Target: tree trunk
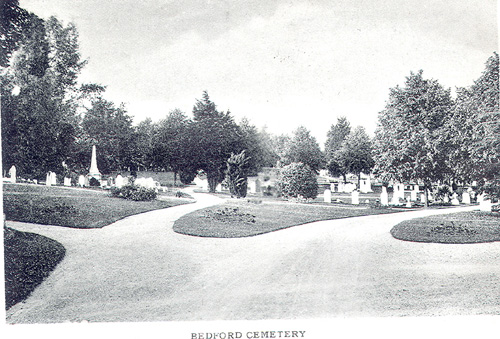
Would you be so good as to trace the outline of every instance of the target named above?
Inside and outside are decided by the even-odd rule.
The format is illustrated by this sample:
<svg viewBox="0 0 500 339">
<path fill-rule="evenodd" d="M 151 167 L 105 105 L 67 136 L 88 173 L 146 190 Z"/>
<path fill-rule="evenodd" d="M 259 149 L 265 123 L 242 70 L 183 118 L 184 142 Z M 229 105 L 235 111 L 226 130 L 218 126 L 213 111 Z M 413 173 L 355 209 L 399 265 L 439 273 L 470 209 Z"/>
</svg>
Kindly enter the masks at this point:
<svg viewBox="0 0 500 339">
<path fill-rule="evenodd" d="M 177 171 L 174 171 L 174 182 L 173 186 L 176 187 L 176 181 L 177 175 Z"/>
<path fill-rule="evenodd" d="M 209 187 L 209 191 L 210 193 L 214 193 L 216 192 L 216 188 L 218 184 L 217 176 L 207 174 L 207 179 Z"/>
<path fill-rule="evenodd" d="M 362 172 L 359 172 L 358 175 L 358 188 L 360 188 L 360 173 Z"/>
<path fill-rule="evenodd" d="M 429 207 L 429 203 L 428 194 L 429 188 L 428 184 L 424 183 L 424 187 L 425 203 L 425 208 L 428 208 Z"/>
<path fill-rule="evenodd" d="M 347 182 L 346 174 L 342 174 L 344 180 L 344 184 L 348 183 Z"/>
</svg>

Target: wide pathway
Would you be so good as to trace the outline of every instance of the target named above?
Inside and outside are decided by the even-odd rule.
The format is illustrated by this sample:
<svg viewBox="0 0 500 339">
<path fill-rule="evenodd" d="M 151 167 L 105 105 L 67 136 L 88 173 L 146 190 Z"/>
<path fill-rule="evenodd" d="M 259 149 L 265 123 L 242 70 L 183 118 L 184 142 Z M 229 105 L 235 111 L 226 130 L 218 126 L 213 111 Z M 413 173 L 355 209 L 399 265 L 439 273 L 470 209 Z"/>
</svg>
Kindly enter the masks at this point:
<svg viewBox="0 0 500 339">
<path fill-rule="evenodd" d="M 220 199 L 204 194 L 193 194 L 199 202 L 133 216 L 100 229 L 84 230 L 10 222 L 9 226 L 19 230 L 39 233 L 61 242 L 67 249 L 66 257 L 25 302 L 16 305 L 7 312 L 7 323 L 37 323 L 75 321 L 139 321 L 321 318 L 335 316 L 392 316 L 500 314 L 500 243 L 458 245 L 413 243 L 396 240 L 389 233 L 392 226 L 403 220 L 432 214 L 449 213 L 470 208 L 419 211 L 316 222 L 254 237 L 233 239 L 200 238 L 177 234 L 172 231 L 173 222 L 182 215 L 196 209 L 220 203 Z"/>
</svg>

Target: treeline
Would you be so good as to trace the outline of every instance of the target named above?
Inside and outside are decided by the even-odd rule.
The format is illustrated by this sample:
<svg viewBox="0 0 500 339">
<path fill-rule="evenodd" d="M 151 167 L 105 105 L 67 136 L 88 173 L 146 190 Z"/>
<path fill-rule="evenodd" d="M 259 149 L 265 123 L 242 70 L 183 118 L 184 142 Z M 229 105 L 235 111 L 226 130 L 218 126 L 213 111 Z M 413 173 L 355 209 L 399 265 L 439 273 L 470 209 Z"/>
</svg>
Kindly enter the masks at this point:
<svg viewBox="0 0 500 339">
<path fill-rule="evenodd" d="M 159 123 L 147 119 L 134 126 L 125 106 L 105 100 L 105 86 L 97 84 L 78 84 L 78 77 L 86 62 L 79 54 L 78 33 L 74 25 L 64 24 L 54 17 L 43 20 L 19 7 L 17 0 L 7 0 L 2 3 L 2 54 L 0 60 L 2 71 L 1 81 L 2 109 L 2 163 L 4 171 L 14 164 L 20 176 L 29 179 L 43 179 L 48 171 L 66 175 L 88 174 L 92 144 L 98 146 L 98 168 L 105 174 L 118 171 L 139 170 L 174 171 L 184 183 L 191 182 L 198 170 L 206 171 L 211 191 L 223 180 L 229 158 L 245 150 L 244 168 L 238 169 L 246 175 L 256 174 L 262 167 L 282 166 L 301 162 L 316 172 L 326 168 L 332 175 L 346 178 L 347 174 L 374 173 L 385 180 L 422 182 L 428 190 L 433 183 L 442 182 L 470 183 L 475 180 L 481 185 L 490 185 L 497 180 L 500 168 L 500 141 L 498 53 L 489 58 L 484 71 L 470 88 L 458 88 L 456 100 L 437 80 L 424 79 L 422 71 L 407 77 L 404 86 L 392 88 L 385 109 L 380 113 L 375 138 L 370 138 L 362 126 L 353 128 L 344 116 L 330 127 L 323 152 L 314 136 L 302 125 L 291 134 L 273 135 L 264 128 L 259 129 L 246 119 L 236 122 L 230 112 L 219 110 L 206 91 L 195 102 L 190 116 L 178 109 L 171 110 Z"/>
</svg>

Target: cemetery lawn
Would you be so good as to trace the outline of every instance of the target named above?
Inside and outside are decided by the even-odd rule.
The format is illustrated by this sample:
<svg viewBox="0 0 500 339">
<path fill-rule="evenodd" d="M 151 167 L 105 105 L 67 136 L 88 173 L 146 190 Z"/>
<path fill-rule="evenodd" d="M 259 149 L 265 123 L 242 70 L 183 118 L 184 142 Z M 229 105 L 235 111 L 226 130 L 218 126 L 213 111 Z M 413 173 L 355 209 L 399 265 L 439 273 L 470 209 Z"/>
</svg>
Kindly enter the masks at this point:
<svg viewBox="0 0 500 339">
<path fill-rule="evenodd" d="M 19 231 L 4 227 L 4 253 L 5 275 L 5 290 L 6 310 L 15 304 L 26 299 L 31 293 L 50 273 L 65 256 L 65 248 L 58 242 L 49 238 L 37 234 Z"/>
<path fill-rule="evenodd" d="M 440 243 L 456 244 L 477 243 L 500 241 L 500 214 L 487 212 L 471 211 L 451 214 L 447 215 L 439 215 L 408 220 L 402 222 L 392 228 L 391 233 L 393 237 L 400 240 L 417 242 Z"/>
<path fill-rule="evenodd" d="M 125 217 L 141 213 L 188 203 L 187 199 L 168 198 L 160 200 L 139 202 L 112 197 L 108 191 L 88 189 L 73 189 L 58 187 L 49 187 L 36 185 L 4 184 L 3 193 L 4 212 L 7 220 L 78 228 L 101 228 Z"/>
<path fill-rule="evenodd" d="M 192 236 L 226 238 L 233 238 L 253 236 L 283 229 L 316 221 L 398 212 L 399 210 L 384 208 L 379 208 L 344 206 L 328 206 L 312 204 L 301 204 L 288 202 L 270 203 L 252 203 L 253 199 L 230 200 L 224 204 L 198 210 L 183 216 L 175 222 L 173 228 L 175 232 Z"/>
</svg>

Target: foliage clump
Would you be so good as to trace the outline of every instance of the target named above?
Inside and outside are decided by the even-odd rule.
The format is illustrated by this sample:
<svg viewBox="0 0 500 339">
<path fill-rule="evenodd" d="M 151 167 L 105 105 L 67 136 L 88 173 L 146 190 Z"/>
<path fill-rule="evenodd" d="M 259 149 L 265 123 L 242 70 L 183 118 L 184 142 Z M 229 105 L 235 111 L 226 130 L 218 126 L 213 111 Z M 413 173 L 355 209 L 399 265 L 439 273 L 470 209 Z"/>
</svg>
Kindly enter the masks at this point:
<svg viewBox="0 0 500 339">
<path fill-rule="evenodd" d="M 292 163 L 289 165 L 282 168 L 277 181 L 277 186 L 278 194 L 286 198 L 296 198 L 313 199 L 317 197 L 318 191 L 318 187 L 316 175 L 314 171 L 310 169 L 310 167 L 300 162 L 298 163 Z"/>
<path fill-rule="evenodd" d="M 248 182 L 246 172 L 246 167 L 247 167 L 249 158 L 246 155 L 244 150 L 240 154 L 231 154 L 231 157 L 227 161 L 226 177 L 225 180 L 229 188 L 231 196 L 235 196 L 237 198 L 242 198 L 246 197 L 247 191 Z"/>
<path fill-rule="evenodd" d="M 120 188 L 113 188 L 111 191 L 112 196 L 130 200 L 137 201 L 150 201 L 155 200 L 157 196 L 157 192 L 153 189 L 147 188 L 137 185 L 126 185 Z"/>
</svg>

